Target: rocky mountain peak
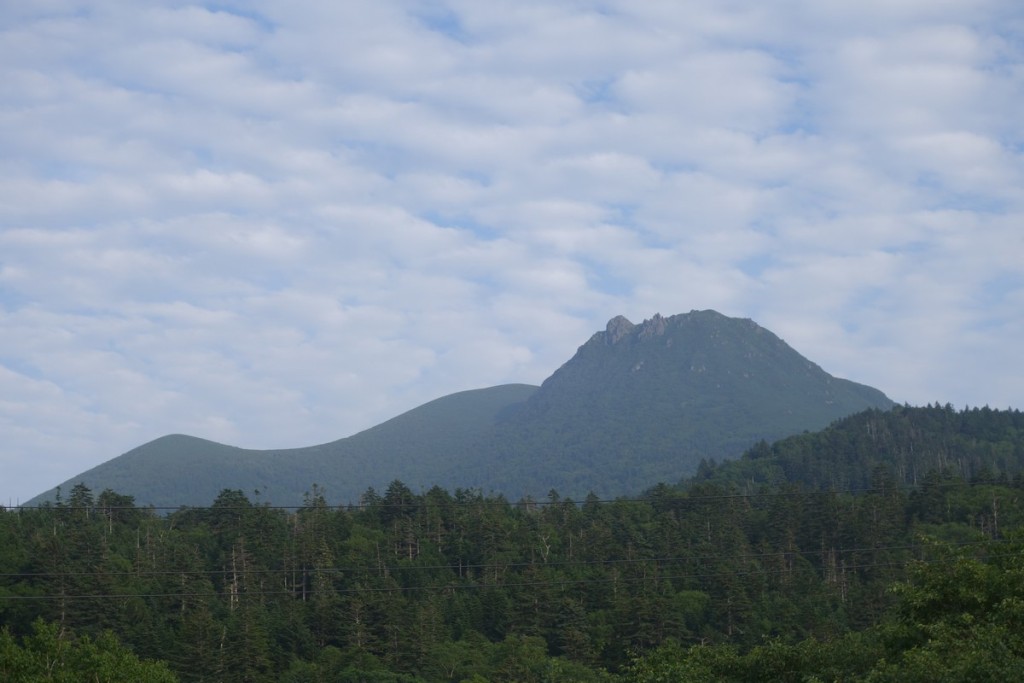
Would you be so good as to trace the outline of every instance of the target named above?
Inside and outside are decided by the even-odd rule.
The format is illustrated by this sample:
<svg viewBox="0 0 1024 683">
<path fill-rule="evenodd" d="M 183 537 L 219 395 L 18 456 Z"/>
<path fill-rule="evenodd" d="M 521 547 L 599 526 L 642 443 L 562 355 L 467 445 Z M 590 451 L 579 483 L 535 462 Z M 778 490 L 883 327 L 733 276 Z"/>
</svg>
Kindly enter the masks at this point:
<svg viewBox="0 0 1024 683">
<path fill-rule="evenodd" d="M 683 314 L 666 317 L 657 312 L 650 318 L 637 325 L 620 314 L 609 321 L 604 332 L 595 334 L 595 340 L 602 340 L 606 346 L 612 346 L 617 344 L 627 337 L 632 337 L 641 342 L 666 335 L 670 330 L 678 327 L 688 321 L 700 320 L 706 323 L 719 318 L 726 319 L 715 311 L 692 311 L 687 314 Z"/>
<path fill-rule="evenodd" d="M 610 320 L 606 327 L 605 339 L 607 344 L 612 345 L 617 343 L 622 339 L 632 333 L 636 326 L 622 315 L 618 315 Z"/>
<path fill-rule="evenodd" d="M 656 312 L 653 317 L 643 322 L 640 327 L 639 334 L 640 339 L 648 339 L 657 336 L 664 335 L 666 331 L 668 320 Z"/>
</svg>

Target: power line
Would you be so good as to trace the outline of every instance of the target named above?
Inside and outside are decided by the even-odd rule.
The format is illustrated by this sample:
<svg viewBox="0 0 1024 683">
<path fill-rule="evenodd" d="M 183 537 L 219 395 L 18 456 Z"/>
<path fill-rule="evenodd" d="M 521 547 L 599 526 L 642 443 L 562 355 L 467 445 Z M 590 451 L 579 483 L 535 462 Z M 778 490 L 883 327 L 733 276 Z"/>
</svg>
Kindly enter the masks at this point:
<svg viewBox="0 0 1024 683">
<path fill-rule="evenodd" d="M 931 546 L 919 543 L 911 544 L 846 548 L 821 548 L 814 550 L 796 550 L 731 554 L 700 554 L 659 557 L 620 558 L 603 560 L 569 559 L 555 561 L 498 563 L 409 565 L 403 566 L 388 564 L 377 565 L 393 572 L 440 571 L 444 570 L 485 572 L 495 569 L 507 570 L 542 568 L 609 566 L 616 565 L 663 564 L 682 562 L 745 561 L 775 558 L 816 557 L 829 554 L 852 555 L 864 553 L 923 550 Z M 340 574 L 364 572 L 368 568 L 359 566 L 325 567 L 304 565 L 292 567 L 250 569 L 240 572 L 234 569 L 201 570 L 197 569 L 110 571 L 99 570 L 54 572 L 16 572 L 0 573 L 0 578 L 20 580 L 27 579 L 50 579 L 94 577 L 225 576 L 242 574 L 251 575 Z M 1006 543 L 999 538 L 955 543 L 954 547 L 962 548 Z"/>
<path fill-rule="evenodd" d="M 660 582 L 747 576 L 818 573 L 818 569 L 811 567 L 796 567 L 783 569 L 756 569 L 633 577 L 570 578 L 554 580 L 483 583 L 459 583 L 429 586 L 365 586 L 350 588 L 334 588 L 324 591 L 313 588 L 284 590 L 195 591 L 183 591 L 160 593 L 91 593 L 71 595 L 57 593 L 36 595 L 0 595 L 0 600 L 14 601 L 124 599 L 187 598 L 216 598 L 243 599 L 288 595 L 294 597 L 305 596 L 306 601 L 319 595 L 354 595 L 371 593 L 451 592 L 457 590 L 507 589 L 577 586 L 624 583 Z M 904 567 L 909 563 L 902 561 L 886 561 L 842 566 L 842 572 L 891 567 Z M 931 565 L 954 563 L 961 558 L 913 559 L 916 564 Z M 1018 557 L 1017 553 L 989 555 L 990 559 L 1004 557 Z"/>
</svg>

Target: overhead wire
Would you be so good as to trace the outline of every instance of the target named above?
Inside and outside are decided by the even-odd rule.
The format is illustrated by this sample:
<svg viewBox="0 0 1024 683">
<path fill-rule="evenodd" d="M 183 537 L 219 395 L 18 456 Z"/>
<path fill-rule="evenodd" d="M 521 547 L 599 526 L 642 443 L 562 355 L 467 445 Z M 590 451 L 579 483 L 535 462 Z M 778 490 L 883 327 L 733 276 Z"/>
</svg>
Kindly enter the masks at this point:
<svg viewBox="0 0 1024 683">
<path fill-rule="evenodd" d="M 569 559 L 553 561 L 498 563 L 405 565 L 389 564 L 380 565 L 392 571 L 405 573 L 421 571 L 481 571 L 519 569 L 653 564 L 664 564 L 676 562 L 747 561 L 774 558 L 816 557 L 829 554 L 850 555 L 869 553 L 924 550 L 931 546 L 921 543 L 909 544 L 804 550 L 793 550 L 723 555 L 703 553 L 663 557 L 620 558 L 599 560 L 589 559 Z M 128 571 L 93 570 L 50 572 L 0 572 L 0 579 L 48 579 L 94 577 L 221 576 L 241 573 L 236 569 L 203 570 L 199 569 L 157 570 L 140 569 Z M 365 571 L 366 566 L 314 566 L 304 565 L 291 567 L 248 569 L 243 573 L 254 575 L 294 574 L 298 573 L 343 574 Z M 955 543 L 954 547 L 986 546 L 1006 542 L 1001 539 L 982 539 Z"/>
<path fill-rule="evenodd" d="M 899 545 L 744 553 L 729 556 L 713 554 L 583 560 L 569 559 L 551 562 L 534 562 L 418 565 L 378 564 L 376 571 L 396 572 L 457 571 L 461 579 L 465 573 L 517 570 L 528 568 L 584 567 L 646 564 L 658 567 L 675 562 L 748 562 L 773 558 L 820 557 L 827 553 L 844 557 L 863 553 L 912 552 L 928 547 L 923 544 L 901 544 Z M 567 499 L 511 503 L 504 499 L 443 500 L 437 501 L 420 500 L 398 503 L 377 502 L 356 507 L 361 510 L 370 507 L 424 510 L 432 506 L 439 507 L 456 505 L 475 506 L 497 504 L 510 508 L 523 506 L 634 503 L 681 505 L 734 499 L 846 494 L 908 492 L 904 487 L 876 487 L 860 489 L 798 491 L 763 491 L 751 493 L 707 494 L 693 496 L 673 490 L 670 497 L 660 498 L 652 494 L 642 498 L 590 499 L 578 502 Z M 0 580 L 61 580 L 73 578 L 130 576 L 141 578 L 171 576 L 211 578 L 239 574 L 237 570 L 222 569 L 214 570 L 137 570 L 114 572 L 99 569 L 61 572 L 0 572 Z M 293 567 L 251 569 L 244 572 L 250 576 L 298 575 L 343 575 L 366 571 L 368 567 L 319 567 L 306 564 Z M 263 509 L 334 512 L 352 510 L 354 506 L 274 506 L 264 505 L 224 506 L 212 505 L 201 507 L 177 507 L 175 511 L 250 511 Z M 23 513 L 34 511 L 70 512 L 83 509 L 100 514 L 126 510 L 144 511 L 162 508 L 146 507 L 75 507 L 63 505 L 59 507 L 21 507 L 13 509 Z M 972 482 L 957 480 L 929 483 L 933 487 L 968 486 L 1001 482 Z M 22 596 L 0 595 L 0 600 L 25 599 L 85 598 L 90 596 Z M 188 597 L 191 593 L 109 595 L 109 597 Z M 997 543 L 996 538 L 955 544 L 960 547 Z M 876 564 L 846 565 L 846 570 L 890 565 Z M 566 583 L 579 583 L 583 579 L 565 579 Z M 294 590 L 266 594 L 295 594 Z M 810 566 L 805 570 L 820 571 L 824 568 Z M 699 575 L 684 575 L 673 578 L 692 578 Z M 155 520 L 168 520 L 166 516 Z"/>
<path fill-rule="evenodd" d="M 574 578 L 531 581 L 480 583 L 467 582 L 425 586 L 362 586 L 321 590 L 315 588 L 278 590 L 248 589 L 233 591 L 179 591 L 156 593 L 95 593 L 73 594 L 0 595 L 0 600 L 19 601 L 63 600 L 189 598 L 215 598 L 244 599 L 286 595 L 311 599 L 319 595 L 336 596 L 370 593 L 436 592 L 443 593 L 461 590 L 500 589 L 504 590 L 525 588 L 579 586 L 618 583 L 662 582 L 731 577 L 818 573 L 818 569 L 813 567 L 793 567 L 793 568 L 734 570 L 663 575 Z M 908 561 L 885 561 L 842 566 L 842 572 L 891 567 L 906 567 Z M 956 556 L 930 559 L 916 559 L 911 562 L 921 565 L 929 565 L 953 563 L 959 560 Z M 1005 557 L 1020 557 L 1019 553 L 991 554 L 990 559 Z"/>
</svg>

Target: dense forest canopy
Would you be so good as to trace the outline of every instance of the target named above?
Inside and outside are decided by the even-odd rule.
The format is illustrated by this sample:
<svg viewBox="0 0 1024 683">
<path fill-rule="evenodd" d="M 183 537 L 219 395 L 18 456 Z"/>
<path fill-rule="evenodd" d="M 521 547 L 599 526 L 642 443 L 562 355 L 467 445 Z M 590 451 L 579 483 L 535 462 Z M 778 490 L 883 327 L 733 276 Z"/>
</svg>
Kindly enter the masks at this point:
<svg viewBox="0 0 1024 683">
<path fill-rule="evenodd" d="M 917 486 L 938 472 L 949 472 L 968 480 L 982 480 L 1017 475 L 1024 466 L 1024 414 L 1016 410 L 994 410 L 988 407 L 956 410 L 950 405 L 936 405 L 921 407 L 896 407 L 889 411 L 867 410 L 836 421 L 829 428 L 780 440 L 771 445 L 761 442 L 747 452 L 741 460 L 716 470 L 714 463 L 703 462 L 695 480 L 753 484 L 772 483 L 800 483 L 817 489 L 854 489 L 871 487 L 878 472 L 904 486 Z"/>
<path fill-rule="evenodd" d="M 367 490 L 358 505 L 333 507 L 315 486 L 299 508 L 262 505 L 256 491 L 225 490 L 208 506 L 165 511 L 138 507 L 129 496 L 76 486 L 55 504 L 0 513 L 0 678 L 31 681 L 33 661 L 61 661 L 68 672 L 104 666 L 114 681 L 121 670 L 158 681 L 418 681 L 933 680 L 935 670 L 949 671 L 948 680 L 1017 680 L 1024 671 L 1024 574 L 1020 531 L 1024 522 L 1024 417 L 1019 412 L 935 407 L 865 412 L 820 432 L 754 448 L 740 461 L 705 465 L 699 476 L 676 485 L 659 485 L 634 498 L 571 500 L 553 491 L 544 499 L 513 500 L 468 489 L 414 491 L 397 479 L 381 491 Z"/>
</svg>

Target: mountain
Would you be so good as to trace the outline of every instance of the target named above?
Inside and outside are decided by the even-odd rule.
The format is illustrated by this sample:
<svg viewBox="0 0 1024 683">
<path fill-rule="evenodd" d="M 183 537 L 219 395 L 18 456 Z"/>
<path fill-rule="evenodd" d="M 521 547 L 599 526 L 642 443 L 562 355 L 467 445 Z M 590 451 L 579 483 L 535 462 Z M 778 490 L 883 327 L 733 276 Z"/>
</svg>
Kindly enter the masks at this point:
<svg viewBox="0 0 1024 683">
<path fill-rule="evenodd" d="M 414 489 L 472 487 L 514 496 L 544 496 L 550 489 L 579 498 L 591 491 L 603 496 L 633 493 L 660 482 L 673 482 L 694 473 L 703 459 L 737 457 L 754 443 L 821 428 L 838 419 L 869 408 L 889 409 L 893 404 L 881 391 L 830 375 L 753 321 L 727 317 L 712 310 L 665 317 L 659 315 L 636 325 L 619 315 L 540 386 L 506 385 L 445 396 L 351 437 L 313 447 L 267 451 L 240 449 L 186 436 L 170 436 L 152 441 L 63 483 L 64 491 L 80 481 L 97 491 L 107 488 L 135 496 L 139 503 L 167 506 L 209 504 L 222 488 L 261 491 L 260 500 L 286 505 L 298 504 L 313 484 L 321 485 L 332 502 L 356 502 L 368 487 L 382 488 L 396 478 Z M 55 491 L 48 491 L 29 503 L 53 499 Z"/>
<path fill-rule="evenodd" d="M 807 430 L 817 430 L 842 417 L 871 407 L 889 409 L 893 404 L 880 390 L 833 377 L 767 330 L 746 319 L 729 318 L 714 311 L 695 311 L 666 318 L 658 315 L 636 326 L 622 316 L 612 319 L 604 331 L 595 334 L 514 413 L 498 425 L 494 448 L 503 455 L 489 465 L 491 476 L 479 476 L 490 487 L 503 491 L 502 482 L 521 481 L 525 472 L 534 472 L 525 491 L 543 490 L 545 481 L 558 482 L 558 491 L 593 491 L 607 496 L 638 490 L 657 482 L 670 482 L 695 472 L 702 459 L 736 457 L 760 439 L 770 441 Z"/>
</svg>

